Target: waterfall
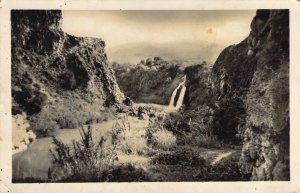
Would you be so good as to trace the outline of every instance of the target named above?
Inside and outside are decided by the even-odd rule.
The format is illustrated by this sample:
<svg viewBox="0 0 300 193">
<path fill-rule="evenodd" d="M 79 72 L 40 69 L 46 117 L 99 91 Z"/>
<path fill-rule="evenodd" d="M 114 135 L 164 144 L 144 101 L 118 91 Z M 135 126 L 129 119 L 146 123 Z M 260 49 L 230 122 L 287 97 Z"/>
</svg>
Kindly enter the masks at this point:
<svg viewBox="0 0 300 193">
<path fill-rule="evenodd" d="M 179 84 L 175 89 L 172 94 L 171 97 L 169 105 L 169 109 L 176 110 L 177 110 L 182 106 L 185 94 L 186 88 L 185 84 L 186 78 L 186 76 L 184 76 L 184 78 L 182 82 L 180 83 Z M 176 103 L 176 106 L 174 106 L 174 102 L 177 91 L 181 88 L 180 93 L 178 99 Z"/>
</svg>

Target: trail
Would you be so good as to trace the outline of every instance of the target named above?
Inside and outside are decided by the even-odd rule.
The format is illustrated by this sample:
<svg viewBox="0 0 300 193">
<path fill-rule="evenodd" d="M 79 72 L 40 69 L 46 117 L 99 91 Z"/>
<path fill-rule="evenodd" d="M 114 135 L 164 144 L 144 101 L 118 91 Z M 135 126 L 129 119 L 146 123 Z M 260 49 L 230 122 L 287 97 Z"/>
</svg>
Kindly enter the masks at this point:
<svg viewBox="0 0 300 193">
<path fill-rule="evenodd" d="M 229 156 L 235 152 L 236 151 L 228 151 L 230 152 L 225 152 L 221 153 L 212 161 L 211 165 L 215 165 L 221 161 L 223 159 Z"/>
</svg>

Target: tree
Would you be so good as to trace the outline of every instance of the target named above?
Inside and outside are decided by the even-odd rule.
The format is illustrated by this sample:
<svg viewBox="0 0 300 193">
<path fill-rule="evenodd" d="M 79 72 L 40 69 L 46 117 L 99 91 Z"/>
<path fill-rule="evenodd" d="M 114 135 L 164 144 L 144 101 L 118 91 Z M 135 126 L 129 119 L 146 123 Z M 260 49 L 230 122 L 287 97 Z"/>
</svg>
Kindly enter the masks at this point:
<svg viewBox="0 0 300 193">
<path fill-rule="evenodd" d="M 153 63 L 152 59 L 151 58 L 147 58 L 146 61 L 146 65 L 149 67 L 151 67 Z"/>
</svg>

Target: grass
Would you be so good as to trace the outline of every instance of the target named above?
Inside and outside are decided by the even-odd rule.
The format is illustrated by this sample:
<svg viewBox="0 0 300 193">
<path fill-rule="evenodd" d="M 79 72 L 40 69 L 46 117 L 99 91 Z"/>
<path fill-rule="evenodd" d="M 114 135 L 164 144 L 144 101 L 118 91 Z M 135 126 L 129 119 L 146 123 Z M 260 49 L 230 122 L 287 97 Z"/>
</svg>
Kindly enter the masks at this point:
<svg viewBox="0 0 300 193">
<path fill-rule="evenodd" d="M 172 165 L 176 165 L 194 167 L 201 167 L 206 165 L 206 161 L 198 154 L 199 153 L 194 151 L 190 148 L 182 147 L 171 151 L 162 152 L 152 159 L 152 163 L 155 164 Z"/>
<path fill-rule="evenodd" d="M 175 146 L 176 144 L 176 137 L 172 132 L 168 131 L 165 129 L 161 129 L 153 133 L 153 142 L 158 148 L 163 150 L 167 150 Z"/>
<path fill-rule="evenodd" d="M 168 150 L 175 146 L 176 146 L 177 139 L 173 132 L 167 130 L 164 126 L 162 120 L 156 119 L 150 123 L 146 131 L 148 145 L 155 149 L 164 150 Z"/>
<path fill-rule="evenodd" d="M 115 109 L 101 109 L 96 105 L 92 106 L 84 101 L 79 100 L 74 102 L 66 101 L 61 101 L 54 105 L 48 106 L 47 108 L 43 108 L 41 112 L 36 115 L 31 117 L 30 121 L 31 129 L 40 137 L 50 136 L 54 135 L 58 129 L 74 129 L 80 127 L 87 124 L 98 123 L 112 119 L 113 119 L 115 113 Z"/>
<path fill-rule="evenodd" d="M 249 181 L 250 179 L 250 175 L 248 174 L 243 174 L 240 169 L 240 162 L 239 164 L 240 153 L 238 150 L 237 152 L 233 154 L 224 160 L 220 162 L 215 165 L 210 165 L 204 168 L 196 175 L 195 176 L 195 180 L 200 181 Z"/>
<path fill-rule="evenodd" d="M 123 153 L 130 154 L 142 154 L 148 149 L 147 142 L 145 136 L 145 127 L 142 125 L 135 125 L 133 122 L 133 126 L 130 122 L 127 115 L 125 115 L 121 118 L 122 119 L 117 121 L 113 129 L 113 132 L 118 134 L 118 136 L 120 139 L 119 144 L 119 148 Z"/>
<path fill-rule="evenodd" d="M 132 117 L 122 114 L 113 126 L 113 122 L 109 122 L 101 125 L 106 125 L 107 128 L 98 128 L 97 124 L 80 130 L 81 137 L 79 141 L 73 143 L 65 141 L 64 143 L 53 136 L 54 148 L 51 153 L 53 160 L 53 166 L 48 172 L 48 179 L 43 182 L 97 182 L 101 181 L 114 182 L 147 181 L 201 181 L 244 180 L 245 178 L 239 171 L 239 167 L 236 160 L 226 160 L 211 166 L 211 160 L 204 155 L 207 150 L 214 152 L 218 150 L 212 150 L 211 146 L 202 147 L 210 143 L 213 143 L 214 139 L 210 139 L 204 136 L 199 135 L 197 139 L 194 133 L 185 131 L 188 135 L 181 136 L 165 128 L 161 120 L 156 120 L 147 126 L 148 120 L 140 120 L 136 117 Z M 177 143 L 183 138 L 187 141 L 184 145 Z M 31 182 L 42 180 L 40 179 L 30 179 L 26 179 Z M 23 182 L 23 179 L 13 179 L 17 182 Z M 201 146 L 201 140 L 204 140 Z"/>
<path fill-rule="evenodd" d="M 100 178 L 103 172 L 114 165 L 115 160 L 117 160 L 116 148 L 118 143 L 118 139 L 114 137 L 111 141 L 111 144 L 106 144 L 106 140 L 104 137 L 100 137 L 100 140 L 96 142 L 93 141 L 93 139 L 91 127 L 88 127 L 87 131 L 83 128 L 80 130 L 81 140 L 77 142 L 73 141 L 72 147 L 63 143 L 59 140 L 53 137 L 53 143 L 55 146 L 54 150 L 50 149 L 50 152 L 53 158 L 54 169 L 49 169 L 48 174 L 49 179 L 59 180 L 63 179 L 74 180 L 92 181 Z M 56 174 L 57 169 L 64 172 L 62 177 Z"/>
</svg>

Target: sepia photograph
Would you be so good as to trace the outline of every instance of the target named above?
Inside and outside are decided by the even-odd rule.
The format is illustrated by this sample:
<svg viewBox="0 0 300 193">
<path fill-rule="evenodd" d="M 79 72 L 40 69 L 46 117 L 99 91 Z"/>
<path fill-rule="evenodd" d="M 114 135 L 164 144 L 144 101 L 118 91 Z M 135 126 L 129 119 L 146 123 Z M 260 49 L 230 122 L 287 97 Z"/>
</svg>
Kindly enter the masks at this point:
<svg viewBox="0 0 300 193">
<path fill-rule="evenodd" d="M 12 131 L 12 183 L 138 182 L 221 182 L 260 181 L 290 181 L 290 99 L 289 80 L 290 58 L 290 9 L 178 10 L 75 10 L 53 9 L 11 9 L 10 14 L 11 36 L 11 105 Z"/>
</svg>

